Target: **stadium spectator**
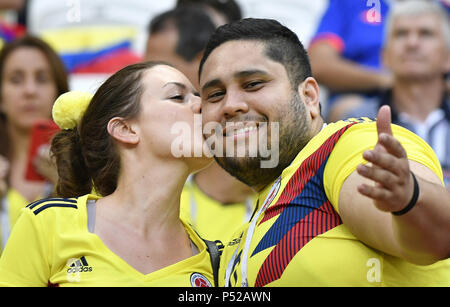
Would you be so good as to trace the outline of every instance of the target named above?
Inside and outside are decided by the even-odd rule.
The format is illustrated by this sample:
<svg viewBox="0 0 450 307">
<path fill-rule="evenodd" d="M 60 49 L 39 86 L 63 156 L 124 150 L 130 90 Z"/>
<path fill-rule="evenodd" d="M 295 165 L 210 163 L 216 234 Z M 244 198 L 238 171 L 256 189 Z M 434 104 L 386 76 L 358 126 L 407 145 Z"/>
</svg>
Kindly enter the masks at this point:
<svg viewBox="0 0 450 307">
<path fill-rule="evenodd" d="M 400 0 L 353 1 L 348 0 L 330 0 L 329 5 L 322 19 L 309 47 L 309 54 L 314 74 L 318 81 L 329 90 L 329 96 L 324 106 L 326 119 L 331 122 L 344 119 L 346 111 L 358 107 L 367 98 L 377 97 L 393 85 L 393 75 L 382 65 L 381 56 L 387 17 L 391 6 Z M 422 0 L 437 3 L 448 11 L 449 7 L 448 2 L 444 0 Z"/>
<path fill-rule="evenodd" d="M 211 18 L 217 26 L 219 26 L 232 21 L 236 21 L 242 18 L 242 13 L 241 8 L 238 1 L 232 0 L 177 0 L 176 7 L 197 5 L 205 10 L 209 14 Z"/>
<path fill-rule="evenodd" d="M 378 91 L 388 88 L 392 85 L 392 75 L 381 67 L 380 56 L 386 15 L 389 9 L 389 2 L 385 0 L 369 1 L 339 0 L 330 0 L 329 5 L 324 14 L 309 47 L 309 54 L 314 75 L 318 82 L 329 90 L 329 95 L 326 107 L 327 111 L 325 115 L 329 121 L 333 122 L 342 118 L 342 111 L 360 104 L 364 96 L 372 96 L 377 95 Z"/>
<path fill-rule="evenodd" d="M 214 31 L 216 26 L 208 15 L 201 8 L 194 6 L 183 6 L 162 13 L 154 17 L 149 25 L 145 56 L 145 60 L 152 60 L 165 61 L 173 65 L 187 76 L 197 89 L 198 87 L 198 66 L 205 46 L 210 36 Z"/>
<path fill-rule="evenodd" d="M 40 198 L 49 196 L 52 192 L 52 182 L 55 178 L 55 170 L 51 165 L 48 153 L 41 151 L 35 163 L 36 167 L 47 180 L 43 182 L 29 180 L 25 177 L 33 124 L 38 120 L 51 119 L 51 111 L 53 103 L 58 96 L 68 90 L 67 75 L 63 64 L 52 48 L 40 39 L 28 35 L 4 46 L 0 54 L 0 156 L 2 156 L 3 164 L 10 169 L 7 173 L 3 172 L 4 179 L 8 187 L 2 201 L 2 214 L 6 215 L 2 220 L 2 243 L 5 244 L 10 230 L 18 217 L 20 210 L 30 202 Z"/>
<path fill-rule="evenodd" d="M 386 25 L 386 39 L 383 50 L 384 65 L 392 72 L 394 79 L 393 87 L 388 90 L 379 98 L 368 99 L 359 107 L 348 111 L 343 117 L 360 117 L 365 116 L 374 118 L 380 106 L 387 104 L 391 106 L 393 123 L 403 126 L 417 134 L 430 144 L 436 153 L 442 165 L 446 184 L 450 189 L 450 102 L 445 82 L 445 74 L 450 71 L 450 28 L 447 13 L 434 3 L 425 1 L 409 0 L 411 1 L 400 2 L 392 7 Z"/>
<path fill-rule="evenodd" d="M 0 0 L 0 47 L 7 43 L 25 35 L 26 33 L 26 25 L 24 24 L 23 15 L 26 9 L 27 0 Z"/>
</svg>

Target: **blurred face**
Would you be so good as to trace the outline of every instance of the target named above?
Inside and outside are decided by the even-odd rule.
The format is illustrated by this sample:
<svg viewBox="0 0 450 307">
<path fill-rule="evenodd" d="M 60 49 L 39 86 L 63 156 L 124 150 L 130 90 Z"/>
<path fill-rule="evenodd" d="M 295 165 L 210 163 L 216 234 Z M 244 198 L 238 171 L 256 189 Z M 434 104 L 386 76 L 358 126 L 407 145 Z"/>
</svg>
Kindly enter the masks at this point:
<svg viewBox="0 0 450 307">
<path fill-rule="evenodd" d="M 43 53 L 35 48 L 27 47 L 23 47 L 14 51 L 7 57 L 4 68 L 3 75 L 3 83 L 1 86 L 1 103 L 3 111 L 7 115 L 9 124 L 19 129 L 25 130 L 29 130 L 36 120 L 51 118 L 51 110 L 57 95 L 57 88 L 47 60 Z"/>
<path fill-rule="evenodd" d="M 265 54 L 264 44 L 254 41 L 229 41 L 219 46 L 210 54 L 203 67 L 200 82 L 202 102 L 202 113 L 204 128 L 204 137 L 214 144 L 224 144 L 224 151 L 220 156 L 215 151 L 216 159 L 222 167 L 237 178 L 258 190 L 274 180 L 293 159 L 309 139 L 309 131 L 310 119 L 300 96 L 297 91 L 293 90 L 286 71 L 283 65 L 268 58 Z M 261 162 L 268 160 L 261 152 L 252 156 L 250 151 L 252 140 L 258 139 L 258 150 L 262 148 L 269 148 L 271 153 L 270 159 L 278 155 L 275 165 L 262 166 Z M 208 123 L 218 122 L 222 130 L 209 133 L 207 127 Z M 233 148 L 230 156 L 230 144 Z M 245 155 L 238 154 L 243 151 Z"/>
<path fill-rule="evenodd" d="M 141 110 L 137 120 L 142 137 L 140 139 L 143 144 L 144 152 L 150 151 L 162 157 L 188 158 L 192 161 L 197 161 L 197 166 L 204 167 L 204 163 L 212 162 L 210 158 L 206 158 L 203 152 L 204 144 L 201 131 L 201 121 L 200 112 L 201 102 L 198 93 L 186 77 L 178 70 L 165 65 L 158 65 L 145 72 L 141 82 L 144 89 L 141 100 Z"/>
<path fill-rule="evenodd" d="M 198 89 L 198 72 L 199 60 L 197 58 L 190 62 L 186 61 L 176 53 L 176 47 L 179 35 L 177 29 L 174 27 L 158 33 L 150 35 L 147 41 L 146 53 L 145 57 L 147 61 L 163 61 L 172 65 L 185 74 L 193 85 Z"/>
<path fill-rule="evenodd" d="M 402 79 L 411 79 L 420 80 L 439 77 L 450 69 L 450 53 L 446 46 L 440 19 L 436 14 L 423 14 L 422 15 L 404 16 L 399 16 L 394 19 L 391 33 L 384 51 L 384 59 L 385 63 L 393 72 L 396 77 Z"/>
</svg>

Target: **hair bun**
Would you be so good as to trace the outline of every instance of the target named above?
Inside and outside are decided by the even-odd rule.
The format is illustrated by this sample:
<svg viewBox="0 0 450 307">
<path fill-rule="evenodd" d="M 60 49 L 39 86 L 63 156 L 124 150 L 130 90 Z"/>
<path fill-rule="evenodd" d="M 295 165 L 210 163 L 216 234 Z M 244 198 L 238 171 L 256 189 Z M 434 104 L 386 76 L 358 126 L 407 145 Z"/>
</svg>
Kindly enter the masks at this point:
<svg viewBox="0 0 450 307">
<path fill-rule="evenodd" d="M 76 128 L 79 124 L 81 119 L 85 112 L 89 104 L 92 99 L 93 95 L 89 93 L 77 91 L 70 91 L 59 96 L 55 102 L 53 106 L 52 112 L 52 116 L 54 121 L 61 129 L 68 130 Z"/>
</svg>

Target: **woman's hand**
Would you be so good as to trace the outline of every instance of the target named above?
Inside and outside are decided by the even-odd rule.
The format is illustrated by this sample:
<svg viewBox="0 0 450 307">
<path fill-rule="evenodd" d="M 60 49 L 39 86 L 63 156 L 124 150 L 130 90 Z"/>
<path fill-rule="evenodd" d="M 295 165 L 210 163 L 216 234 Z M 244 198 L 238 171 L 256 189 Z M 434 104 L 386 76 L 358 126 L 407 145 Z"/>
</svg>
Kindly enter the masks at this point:
<svg viewBox="0 0 450 307">
<path fill-rule="evenodd" d="M 57 183 L 58 177 L 56 166 L 50 155 L 50 145 L 41 145 L 38 150 L 37 154 L 33 161 L 33 165 L 38 173 L 45 178 L 50 182 L 55 185 Z"/>
</svg>

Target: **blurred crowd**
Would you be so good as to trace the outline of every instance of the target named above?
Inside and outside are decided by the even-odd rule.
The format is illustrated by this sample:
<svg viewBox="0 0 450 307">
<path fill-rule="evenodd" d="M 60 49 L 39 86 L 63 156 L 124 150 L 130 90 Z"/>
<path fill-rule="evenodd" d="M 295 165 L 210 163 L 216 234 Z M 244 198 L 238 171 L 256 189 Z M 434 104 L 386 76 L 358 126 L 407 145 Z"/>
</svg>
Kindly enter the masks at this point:
<svg viewBox="0 0 450 307">
<path fill-rule="evenodd" d="M 31 162 L 29 157 L 33 130 L 36 121 L 50 119 L 53 102 L 61 94 L 70 90 L 94 92 L 107 77 L 127 65 L 149 60 L 169 62 L 185 74 L 194 86 L 198 86 L 198 65 L 208 38 L 218 26 L 247 17 L 274 18 L 294 30 L 308 50 L 314 74 L 325 94 L 321 99 L 323 116 L 330 122 L 352 117 L 375 117 L 379 106 L 386 104 L 391 105 L 393 122 L 412 130 L 432 146 L 441 162 L 447 186 L 450 185 L 450 102 L 448 98 L 449 86 L 450 57 L 449 0 L 428 0 L 436 2 L 436 11 L 424 11 L 419 7 L 409 12 L 395 11 L 395 0 L 234 0 L 168 0 L 162 1 L 124 0 L 0 0 L 0 132 L 0 194 L 2 201 L 0 218 L 1 232 L 0 242 L 4 245 L 21 209 L 34 200 L 51 196 L 57 176 L 46 146 L 41 146 Z M 181 213 L 206 238 L 227 237 L 233 229 L 228 221 L 234 221 L 237 227 L 251 216 L 254 193 L 250 189 L 229 175 L 217 165 L 213 165 L 189 178 L 182 196 Z M 25 176 L 30 163 L 43 179 L 36 180 Z M 210 216 L 224 216 L 225 225 L 209 225 L 214 222 Z M 390 24 L 386 23 L 389 13 L 396 17 Z"/>
</svg>

